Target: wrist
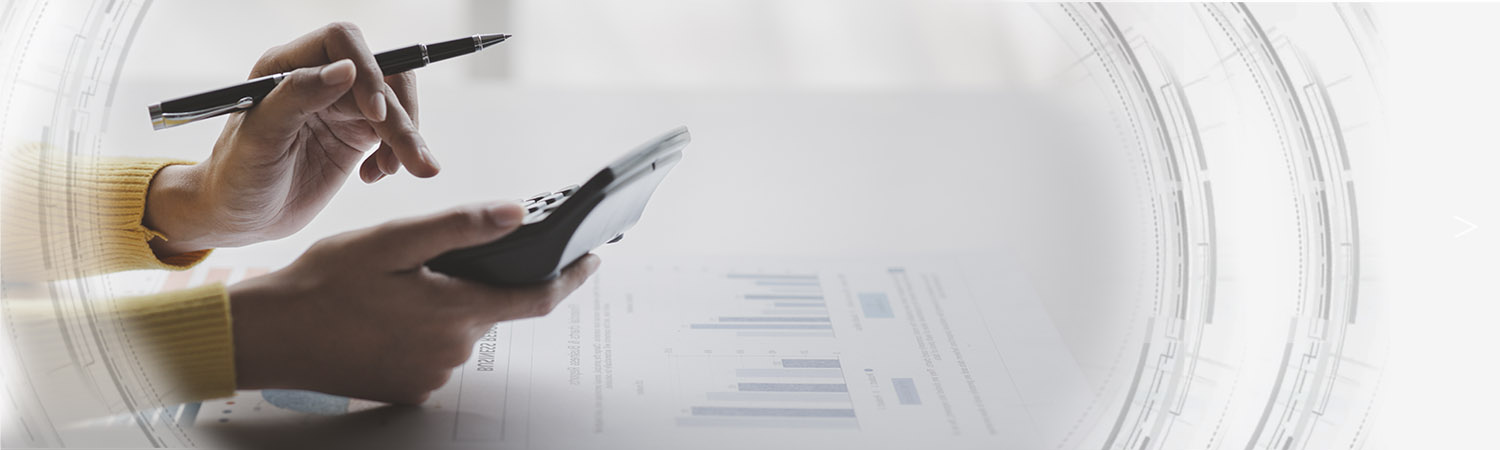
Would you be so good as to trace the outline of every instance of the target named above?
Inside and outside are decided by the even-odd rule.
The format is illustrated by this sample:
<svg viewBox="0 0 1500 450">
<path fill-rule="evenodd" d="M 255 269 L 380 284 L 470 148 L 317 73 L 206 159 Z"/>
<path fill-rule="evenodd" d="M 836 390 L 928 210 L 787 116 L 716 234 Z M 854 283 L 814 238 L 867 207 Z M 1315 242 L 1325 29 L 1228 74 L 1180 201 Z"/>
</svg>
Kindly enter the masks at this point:
<svg viewBox="0 0 1500 450">
<path fill-rule="evenodd" d="M 168 256 L 213 248 L 214 233 L 203 212 L 211 210 L 203 207 L 205 195 L 201 164 L 189 165 L 169 165 L 160 169 L 152 179 L 147 193 L 142 225 L 163 235 L 166 239 L 154 239 L 149 243 L 158 256 Z"/>
<path fill-rule="evenodd" d="M 277 309 L 273 303 L 281 296 L 274 292 L 276 282 L 267 282 L 274 274 L 250 279 L 227 287 L 232 320 L 231 326 L 234 345 L 234 364 L 237 389 L 291 388 L 282 378 L 277 370 L 287 364 L 276 350 L 286 346 L 275 341 L 279 334 L 276 325 L 285 322 L 277 317 Z"/>
</svg>

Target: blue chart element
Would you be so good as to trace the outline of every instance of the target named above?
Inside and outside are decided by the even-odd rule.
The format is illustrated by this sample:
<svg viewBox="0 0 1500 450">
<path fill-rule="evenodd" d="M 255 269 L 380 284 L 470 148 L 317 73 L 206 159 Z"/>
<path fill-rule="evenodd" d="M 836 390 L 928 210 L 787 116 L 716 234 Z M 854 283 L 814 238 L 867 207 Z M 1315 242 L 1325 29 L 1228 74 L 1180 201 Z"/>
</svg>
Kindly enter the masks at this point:
<svg viewBox="0 0 1500 450">
<path fill-rule="evenodd" d="M 740 382 L 738 385 L 738 391 L 743 392 L 835 392 L 848 393 L 847 384 L 812 383 L 754 383 Z"/>
<path fill-rule="evenodd" d="M 280 408 L 311 414 L 326 415 L 336 415 L 348 412 L 349 398 L 307 391 L 266 389 L 261 391 L 262 397 L 270 404 Z"/>
<path fill-rule="evenodd" d="M 774 416 L 797 417 L 855 417 L 855 411 L 851 409 L 820 409 L 798 408 L 771 408 L 749 407 L 695 407 L 690 408 L 694 416 Z"/>
<path fill-rule="evenodd" d="M 751 368 L 747 369 L 736 369 L 736 376 L 743 378 L 843 378 L 843 374 L 841 368 L 820 368 L 798 369 L 789 368 L 783 369 L 767 368 Z"/>
<path fill-rule="evenodd" d="M 830 322 L 829 317 L 779 317 L 771 316 L 769 317 L 720 317 L 719 322 Z"/>
<path fill-rule="evenodd" d="M 835 359 L 783 359 L 782 366 L 788 368 L 841 368 L 840 360 Z"/>
<path fill-rule="evenodd" d="M 864 317 L 869 318 L 894 318 L 894 314 L 888 298 L 885 293 L 859 293 L 858 295 L 863 313 Z"/>
<path fill-rule="evenodd" d="M 755 281 L 755 285 L 766 286 L 798 286 L 815 287 L 819 286 L 819 282 L 815 278 L 810 280 L 759 280 Z"/>
<path fill-rule="evenodd" d="M 913 378 L 892 378 L 891 381 L 897 395 L 899 403 L 905 405 L 920 405 L 921 401 Z"/>
<path fill-rule="evenodd" d="M 182 410 L 178 420 L 178 426 L 190 426 L 195 423 L 197 415 L 201 407 L 201 402 L 196 402 L 182 405 Z"/>
<path fill-rule="evenodd" d="M 775 329 L 779 330 L 798 329 L 816 329 L 831 330 L 833 326 L 826 324 L 691 324 L 690 329 Z"/>
<path fill-rule="evenodd" d="M 748 300 L 797 300 L 820 301 L 824 299 L 822 295 L 794 294 L 747 294 L 743 297 Z"/>
</svg>

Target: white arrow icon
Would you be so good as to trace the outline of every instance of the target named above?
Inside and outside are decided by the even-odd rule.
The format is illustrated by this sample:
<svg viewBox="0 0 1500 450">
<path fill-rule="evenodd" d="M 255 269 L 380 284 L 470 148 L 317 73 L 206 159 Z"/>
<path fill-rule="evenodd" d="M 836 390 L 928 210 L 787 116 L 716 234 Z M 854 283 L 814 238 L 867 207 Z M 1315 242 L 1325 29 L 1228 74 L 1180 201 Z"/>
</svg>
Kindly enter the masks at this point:
<svg viewBox="0 0 1500 450">
<path fill-rule="evenodd" d="M 1458 238 L 1475 230 L 1479 228 L 1478 226 L 1472 223 L 1457 216 L 1452 216 L 1453 219 L 1462 223 L 1467 226 L 1467 228 L 1453 236 L 1454 238 Z"/>
</svg>

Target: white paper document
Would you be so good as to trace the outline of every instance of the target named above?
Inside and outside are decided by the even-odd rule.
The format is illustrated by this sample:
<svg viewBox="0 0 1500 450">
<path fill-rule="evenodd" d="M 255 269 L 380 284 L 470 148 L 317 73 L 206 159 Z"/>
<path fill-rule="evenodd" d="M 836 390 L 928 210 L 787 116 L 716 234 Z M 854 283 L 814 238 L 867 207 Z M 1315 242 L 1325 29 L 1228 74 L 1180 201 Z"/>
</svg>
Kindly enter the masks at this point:
<svg viewBox="0 0 1500 450">
<path fill-rule="evenodd" d="M 1086 409 L 1088 384 L 1021 271 L 999 258 L 964 257 L 943 259 L 789 260 L 742 258 L 607 261 L 597 275 L 546 317 L 498 324 L 475 345 L 471 359 L 414 414 L 421 439 L 454 445 L 511 448 L 752 448 L 759 449 L 894 448 L 1038 448 L 1070 431 L 1066 412 Z M 203 402 L 194 421 L 200 432 L 270 421 L 316 421 L 380 411 L 380 404 L 302 391 L 243 391 L 233 398 Z"/>
</svg>

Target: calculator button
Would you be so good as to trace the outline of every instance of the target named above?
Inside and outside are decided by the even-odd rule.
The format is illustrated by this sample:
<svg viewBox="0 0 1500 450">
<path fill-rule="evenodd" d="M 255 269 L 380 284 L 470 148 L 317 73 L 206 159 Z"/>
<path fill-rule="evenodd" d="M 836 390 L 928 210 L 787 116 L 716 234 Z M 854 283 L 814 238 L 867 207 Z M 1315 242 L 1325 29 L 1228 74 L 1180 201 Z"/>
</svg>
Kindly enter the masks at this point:
<svg viewBox="0 0 1500 450">
<path fill-rule="evenodd" d="M 580 186 L 575 184 L 570 186 L 566 187 L 559 191 L 564 197 L 569 196 L 576 192 Z"/>
</svg>

